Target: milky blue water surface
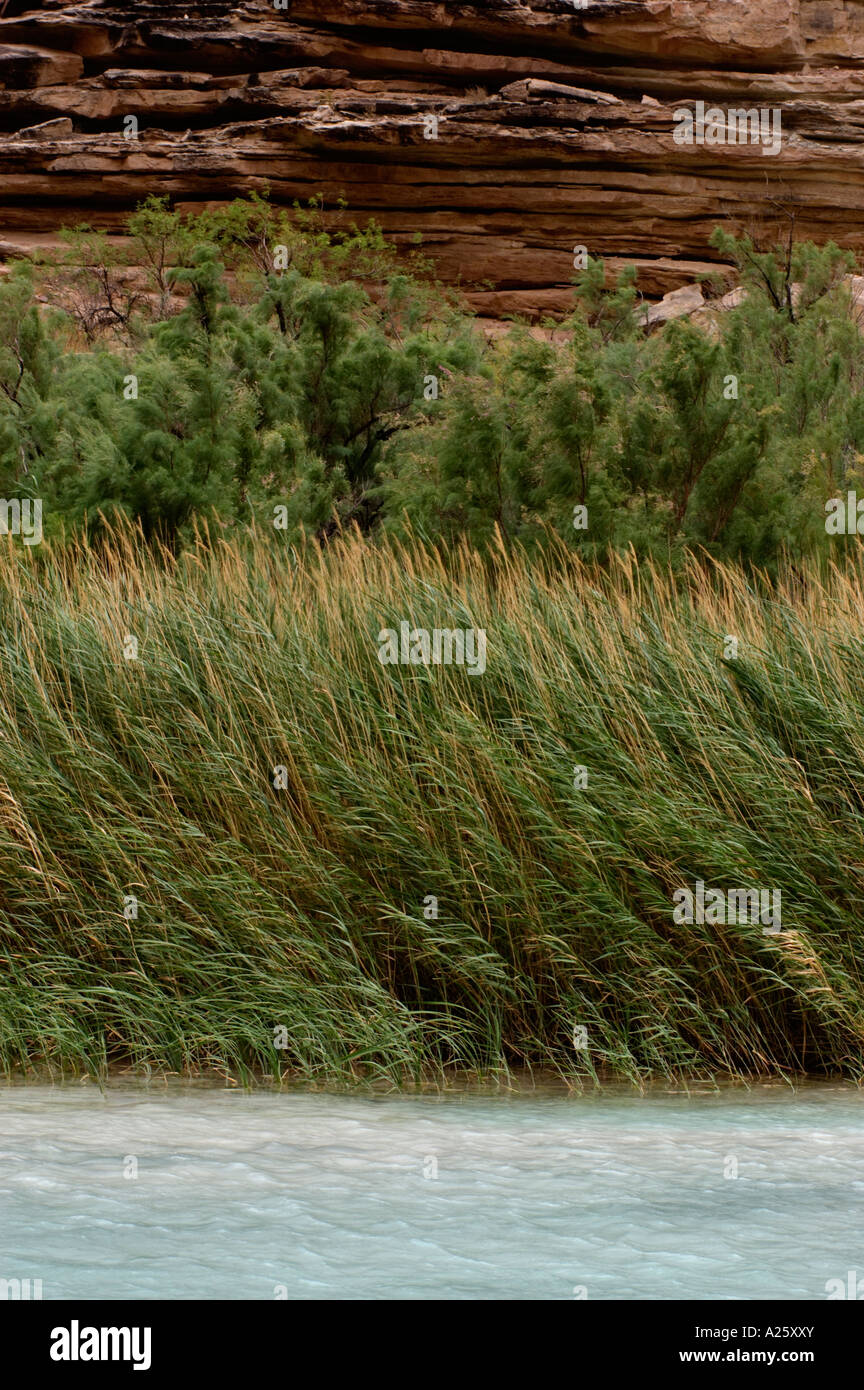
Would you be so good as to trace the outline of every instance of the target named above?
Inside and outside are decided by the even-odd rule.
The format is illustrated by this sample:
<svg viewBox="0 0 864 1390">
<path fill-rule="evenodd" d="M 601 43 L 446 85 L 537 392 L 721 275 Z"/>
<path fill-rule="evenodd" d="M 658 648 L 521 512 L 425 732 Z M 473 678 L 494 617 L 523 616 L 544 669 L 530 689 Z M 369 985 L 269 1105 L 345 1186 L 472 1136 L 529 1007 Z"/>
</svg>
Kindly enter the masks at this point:
<svg viewBox="0 0 864 1390">
<path fill-rule="evenodd" d="M 42 1279 L 43 1298 L 414 1299 L 571 1299 L 583 1289 L 589 1299 L 825 1299 L 827 1280 L 864 1274 L 864 1095 L 851 1088 L 812 1085 L 794 1093 L 782 1085 L 701 1095 L 605 1093 L 598 1098 L 562 1094 L 397 1096 L 114 1088 L 89 1087 L 18 1086 L 0 1091 L 0 1279 Z"/>
</svg>

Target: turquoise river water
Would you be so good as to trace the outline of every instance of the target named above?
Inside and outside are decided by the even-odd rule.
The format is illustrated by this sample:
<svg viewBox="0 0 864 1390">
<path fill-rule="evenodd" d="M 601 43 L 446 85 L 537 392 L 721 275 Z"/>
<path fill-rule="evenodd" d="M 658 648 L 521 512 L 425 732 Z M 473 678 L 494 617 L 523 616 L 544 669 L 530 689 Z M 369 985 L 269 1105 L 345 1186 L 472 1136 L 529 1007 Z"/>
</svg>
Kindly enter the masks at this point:
<svg viewBox="0 0 864 1390">
<path fill-rule="evenodd" d="M 0 1091 L 0 1280 L 41 1280 L 41 1298 L 414 1299 L 825 1299 L 832 1280 L 864 1279 L 864 1092 L 831 1085 L 737 1087 L 704 1094 L 607 1092 L 587 1097 L 545 1092 L 403 1096 L 112 1086 L 103 1092 L 90 1086 L 11 1086 Z"/>
</svg>

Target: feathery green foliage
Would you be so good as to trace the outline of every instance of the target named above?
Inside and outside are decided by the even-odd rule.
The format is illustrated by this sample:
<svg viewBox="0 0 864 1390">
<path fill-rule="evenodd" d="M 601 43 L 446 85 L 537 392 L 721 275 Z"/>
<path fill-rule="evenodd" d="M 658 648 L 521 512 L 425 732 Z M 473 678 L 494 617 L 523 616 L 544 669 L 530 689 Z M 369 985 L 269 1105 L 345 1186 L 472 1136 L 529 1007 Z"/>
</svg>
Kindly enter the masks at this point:
<svg viewBox="0 0 864 1390">
<path fill-rule="evenodd" d="M 607 289 L 603 264 L 592 261 L 574 284 L 574 312 L 545 339 L 518 325 L 494 343 L 433 283 L 423 263 L 400 261 L 377 227 L 325 232 L 312 211 L 288 214 L 255 197 L 187 218 L 153 197 L 130 218 L 128 244 L 121 248 L 87 228 L 68 234 L 69 254 L 59 262 L 15 269 L 0 286 L 0 490 L 4 498 L 42 498 L 47 534 L 96 533 L 108 518 L 132 519 L 149 538 L 178 549 L 202 517 L 265 527 L 276 520 L 295 541 L 355 523 L 367 534 L 420 535 L 435 540 L 544 547 L 550 535 L 567 536 L 587 560 L 628 550 L 677 564 L 689 547 L 774 570 L 783 555 L 829 554 L 824 505 L 832 497 L 864 486 L 864 342 L 849 282 L 850 257 L 833 245 L 761 249 L 719 231 L 714 244 L 740 270 L 740 302 L 720 310 L 712 299 L 701 316 L 652 331 L 643 318 L 631 268 Z"/>
</svg>

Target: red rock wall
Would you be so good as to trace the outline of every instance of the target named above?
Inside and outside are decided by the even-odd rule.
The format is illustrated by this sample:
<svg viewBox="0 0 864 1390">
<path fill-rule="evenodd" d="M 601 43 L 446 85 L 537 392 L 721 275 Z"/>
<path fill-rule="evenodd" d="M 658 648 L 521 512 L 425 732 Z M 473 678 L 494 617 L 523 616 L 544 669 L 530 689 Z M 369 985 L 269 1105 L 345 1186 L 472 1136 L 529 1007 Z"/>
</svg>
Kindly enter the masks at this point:
<svg viewBox="0 0 864 1390">
<path fill-rule="evenodd" d="M 84 220 L 109 229 L 151 191 L 190 206 L 268 186 L 275 201 L 344 196 L 358 222 L 371 215 L 406 244 L 419 232 L 446 279 L 464 286 L 477 307 L 491 315 L 567 304 L 575 244 L 611 261 L 636 260 L 645 292 L 659 294 L 692 278 L 711 256 L 707 238 L 719 219 L 752 225 L 774 215 L 775 202 L 794 209 L 800 234 L 864 248 L 864 0 L 596 0 L 581 9 L 574 0 L 491 0 L 473 5 L 422 0 L 307 0 L 186 3 L 52 3 L 33 10 L 20 0 L 0 0 L 0 251 L 41 243 L 61 224 Z M 709 104 L 781 108 L 784 135 L 776 156 L 757 146 L 675 145 L 673 111 L 700 98 Z M 127 116 L 138 118 L 138 139 L 123 137 Z M 437 139 L 426 138 L 430 115 L 438 117 Z"/>
</svg>

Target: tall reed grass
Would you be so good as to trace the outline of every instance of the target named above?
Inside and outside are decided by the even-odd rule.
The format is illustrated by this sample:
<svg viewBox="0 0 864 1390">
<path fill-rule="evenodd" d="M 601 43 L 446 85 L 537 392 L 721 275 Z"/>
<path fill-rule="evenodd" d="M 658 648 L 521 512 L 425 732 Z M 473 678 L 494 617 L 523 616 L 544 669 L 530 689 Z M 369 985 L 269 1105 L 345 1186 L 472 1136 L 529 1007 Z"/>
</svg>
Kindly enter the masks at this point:
<svg viewBox="0 0 864 1390">
<path fill-rule="evenodd" d="M 678 580 L 623 558 L 605 573 L 588 570 L 561 547 L 543 562 L 396 546 L 381 550 L 352 535 L 301 555 L 265 538 L 233 541 L 205 536 L 179 557 L 148 558 L 130 534 L 97 553 L 81 545 L 26 553 L 9 537 L 0 546 L 0 1059 L 7 1070 L 36 1063 L 98 1072 L 115 1063 L 178 1071 L 211 1068 L 334 1078 L 550 1066 L 569 1076 L 863 1072 L 864 1047 L 864 567 L 860 563 L 762 588 L 734 569 L 689 563 Z M 489 634 L 486 675 L 470 677 L 464 667 L 381 666 L 377 633 L 405 620 L 417 627 L 482 627 Z M 700 878 L 717 889 L 756 885 L 782 890 L 783 930 L 772 937 L 758 925 L 675 925 L 671 895 Z M 739 638 L 738 659 L 724 660 L 725 636 Z M 588 787 L 574 789 L 574 765 L 588 768 Z M 588 1049 L 573 1048 L 574 1026 L 587 1029 Z M 124 658 L 125 636 L 138 638 L 138 659 Z M 427 895 L 438 898 L 438 919 L 423 916 Z M 124 900 L 136 897 L 139 915 L 124 917 Z M 287 788 L 273 788 L 278 766 L 287 769 Z"/>
</svg>

